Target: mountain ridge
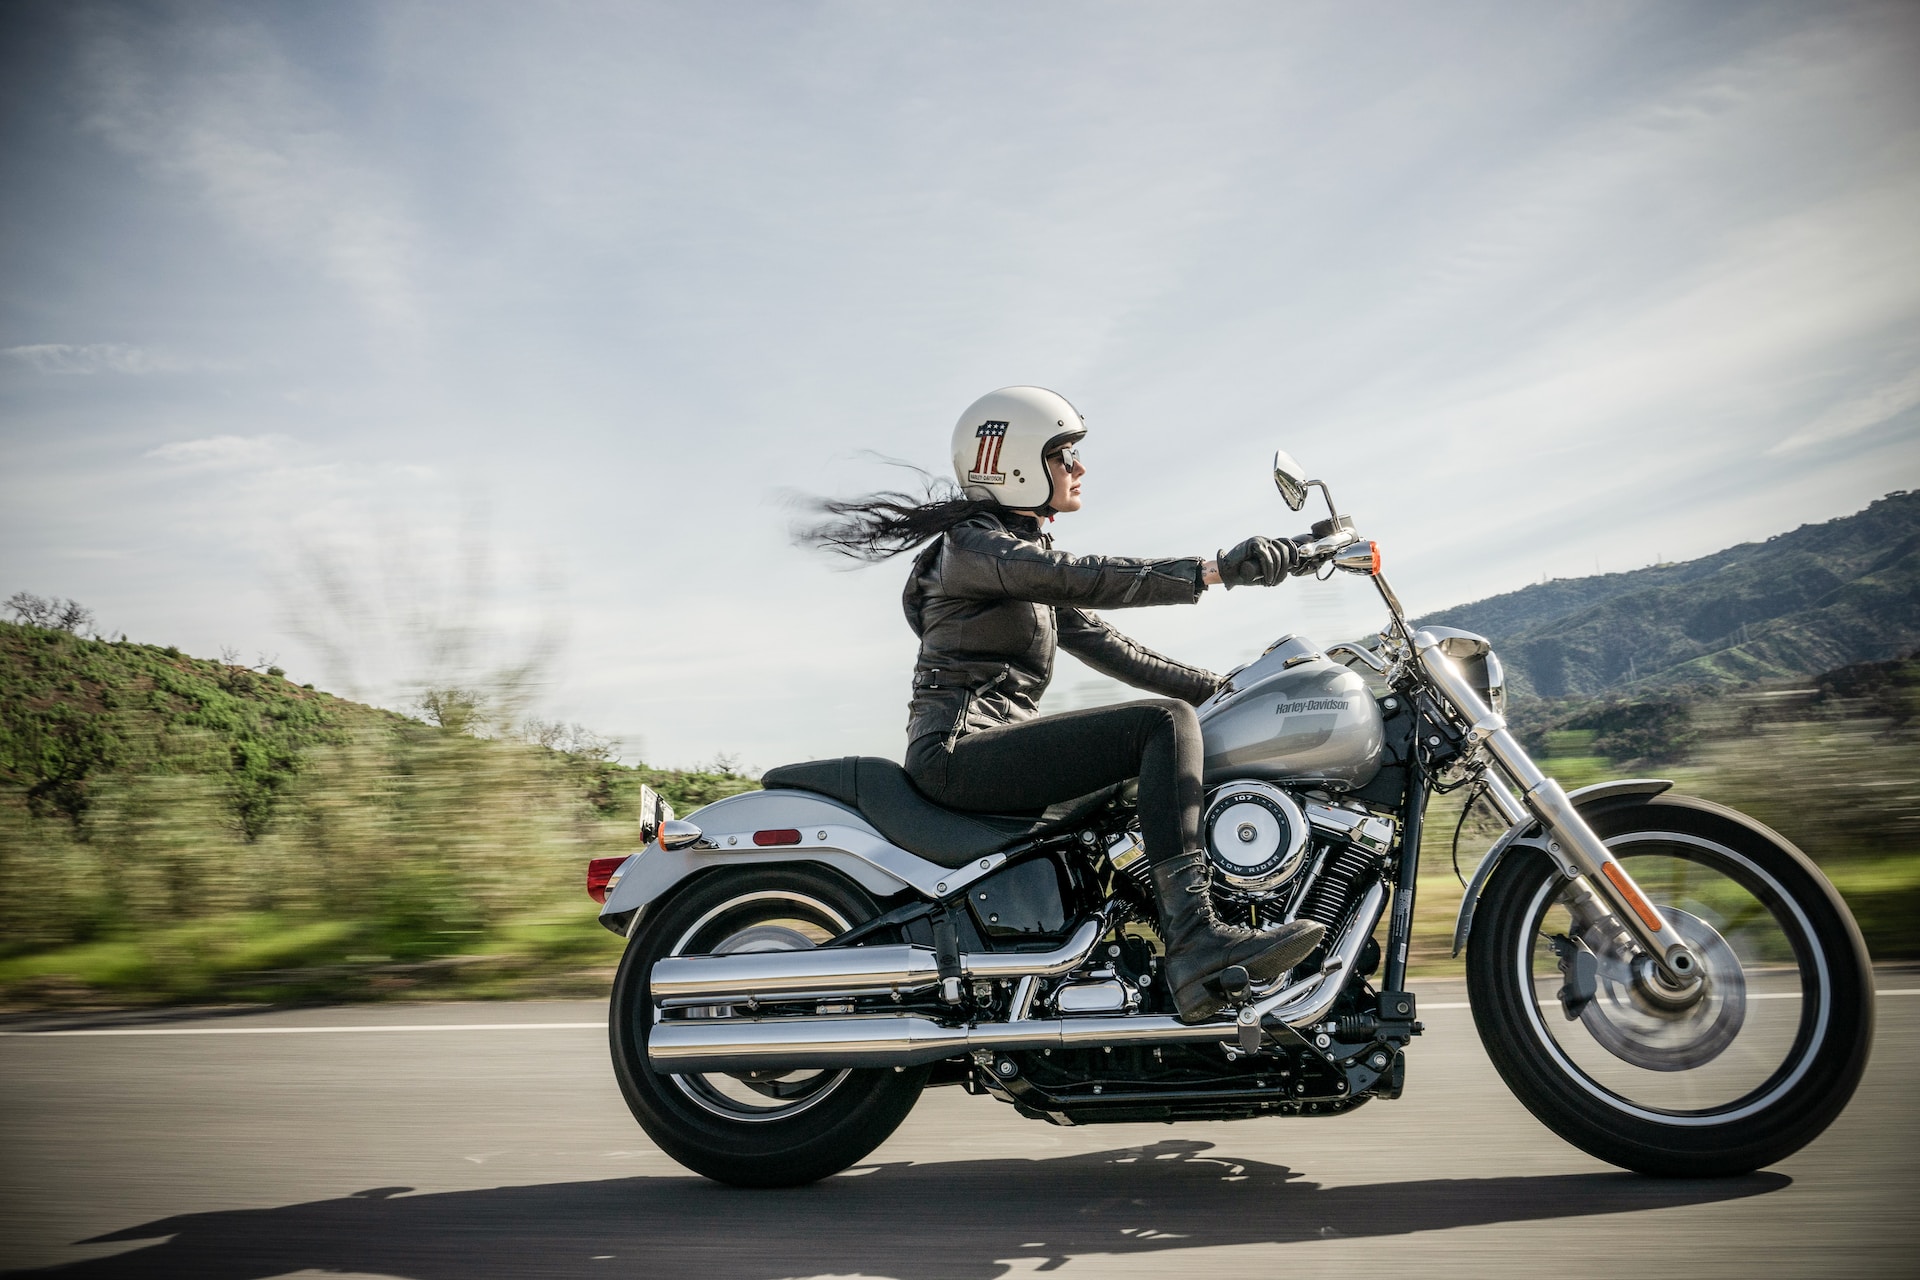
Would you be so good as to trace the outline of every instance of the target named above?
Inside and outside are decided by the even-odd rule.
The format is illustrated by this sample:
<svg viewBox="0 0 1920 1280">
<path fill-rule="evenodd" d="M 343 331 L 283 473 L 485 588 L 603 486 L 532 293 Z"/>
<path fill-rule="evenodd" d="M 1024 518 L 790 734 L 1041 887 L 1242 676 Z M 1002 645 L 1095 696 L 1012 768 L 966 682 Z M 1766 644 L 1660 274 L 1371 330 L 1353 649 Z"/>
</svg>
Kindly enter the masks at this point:
<svg viewBox="0 0 1920 1280">
<path fill-rule="evenodd" d="M 1797 679 L 1858 662 L 1892 659 L 1920 646 L 1920 491 L 1892 491 L 1860 511 L 1682 562 L 1584 578 L 1558 579 L 1426 614 L 1415 625 L 1449 625 L 1488 636 L 1500 654 L 1515 696 L 1551 699 L 1709 690 L 1766 680 Z"/>
</svg>

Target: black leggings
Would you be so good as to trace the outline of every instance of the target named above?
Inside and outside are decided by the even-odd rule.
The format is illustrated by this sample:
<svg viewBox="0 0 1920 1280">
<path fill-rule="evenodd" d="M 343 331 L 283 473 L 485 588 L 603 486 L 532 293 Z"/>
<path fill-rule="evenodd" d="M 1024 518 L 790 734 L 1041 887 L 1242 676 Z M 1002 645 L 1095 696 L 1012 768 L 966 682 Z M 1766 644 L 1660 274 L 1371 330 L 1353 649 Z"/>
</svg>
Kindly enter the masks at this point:
<svg viewBox="0 0 1920 1280">
<path fill-rule="evenodd" d="M 1155 864 L 1200 848 L 1199 831 L 1202 800 L 1202 741 L 1197 717 L 1191 705 L 1174 699 L 1153 699 L 1057 714 L 961 736 L 950 753 L 939 736 L 925 736 L 909 746 L 906 768 L 917 787 L 928 797 L 950 808 L 987 812 L 1035 811 L 1138 776 L 1140 821 L 1147 855 Z"/>
</svg>

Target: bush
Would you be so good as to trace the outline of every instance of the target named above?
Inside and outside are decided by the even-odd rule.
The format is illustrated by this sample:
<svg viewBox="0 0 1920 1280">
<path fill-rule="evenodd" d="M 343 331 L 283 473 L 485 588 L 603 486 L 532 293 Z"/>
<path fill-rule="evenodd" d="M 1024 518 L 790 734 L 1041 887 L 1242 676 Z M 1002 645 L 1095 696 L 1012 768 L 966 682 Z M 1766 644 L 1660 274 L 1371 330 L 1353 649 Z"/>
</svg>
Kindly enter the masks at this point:
<svg viewBox="0 0 1920 1280">
<path fill-rule="evenodd" d="M 581 879 L 586 859 L 636 848 L 636 800 L 641 783 L 653 784 L 681 812 L 758 785 L 727 760 L 693 771 L 626 766 L 613 758 L 612 744 L 578 725 L 537 727 L 523 738 L 475 736 L 262 677 L 231 662 L 168 657 L 163 649 L 82 639 L 66 632 L 0 622 L 0 986 L 18 1001 L 110 989 L 115 999 L 372 996 L 459 974 L 465 990 L 513 993 L 606 955 L 618 942 L 598 928 Z M 297 962 L 299 974 L 255 972 Z"/>
</svg>

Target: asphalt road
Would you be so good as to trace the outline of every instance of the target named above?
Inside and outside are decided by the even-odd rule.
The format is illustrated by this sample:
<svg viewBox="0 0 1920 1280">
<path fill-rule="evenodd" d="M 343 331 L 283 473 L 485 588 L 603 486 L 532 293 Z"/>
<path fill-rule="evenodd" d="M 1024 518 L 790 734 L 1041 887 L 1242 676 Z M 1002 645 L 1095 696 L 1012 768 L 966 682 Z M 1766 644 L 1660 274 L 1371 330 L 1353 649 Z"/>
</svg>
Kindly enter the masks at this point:
<svg viewBox="0 0 1920 1280">
<path fill-rule="evenodd" d="M 1912 1082 L 1920 1065 L 1920 995 L 1883 997 L 1874 1063 L 1851 1107 L 1818 1143 L 1774 1169 L 1735 1181 L 1663 1182 L 1612 1171 L 1548 1135 L 1502 1088 L 1475 1037 L 1457 982 L 1419 986 L 1429 1033 L 1414 1046 L 1407 1097 L 1338 1118 L 1060 1129 L 1021 1120 L 1004 1106 L 948 1088 L 929 1092 L 903 1129 L 860 1168 L 807 1189 L 771 1193 L 730 1190 L 688 1175 L 650 1146 L 626 1112 L 612 1080 L 596 1003 L 440 1005 L 314 1010 L 89 1027 L 164 1035 L 0 1035 L 0 1268 L 76 1277 L 185 1276 L 217 1280 L 325 1273 L 444 1280 L 631 1276 L 758 1280 L 794 1277 L 1247 1276 L 1372 1275 L 1389 1269 L 1423 1276 L 1911 1276 L 1920 1272 L 1920 1114 Z M 1920 989 L 1920 974 L 1882 972 L 1881 989 Z"/>
</svg>

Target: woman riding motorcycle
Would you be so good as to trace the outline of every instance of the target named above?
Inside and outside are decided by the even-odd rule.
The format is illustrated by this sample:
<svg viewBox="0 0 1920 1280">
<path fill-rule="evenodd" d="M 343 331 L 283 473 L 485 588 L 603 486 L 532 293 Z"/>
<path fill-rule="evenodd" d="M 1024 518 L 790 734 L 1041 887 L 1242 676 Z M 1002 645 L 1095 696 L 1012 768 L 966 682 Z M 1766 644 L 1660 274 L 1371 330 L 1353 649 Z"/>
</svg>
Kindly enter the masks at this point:
<svg viewBox="0 0 1920 1280">
<path fill-rule="evenodd" d="M 1211 908 L 1210 865 L 1201 845 L 1202 740 L 1194 708 L 1219 688 L 1221 677 L 1156 654 L 1112 629 L 1092 609 L 1194 603 L 1210 584 L 1277 586 L 1295 563 L 1292 544 L 1256 535 L 1212 560 L 1077 556 L 1055 550 L 1042 520 L 1081 509 L 1083 418 L 1062 395 L 1038 387 L 995 390 L 970 406 L 953 429 L 952 458 L 960 493 L 921 501 L 899 492 L 822 505 L 835 519 L 811 531 L 814 541 L 873 562 L 919 547 L 902 603 L 918 639 L 905 768 L 923 794 L 949 808 L 987 812 L 1039 810 L 1137 776 L 1140 825 L 1161 917 L 1168 982 L 1182 1020 L 1203 1021 L 1222 1005 L 1221 974 L 1237 965 L 1254 981 L 1270 981 L 1305 958 L 1319 941 L 1323 926 L 1302 920 L 1259 932 L 1221 922 Z M 1102 673 L 1162 697 L 1041 717 L 1036 704 L 1050 682 L 1056 644 Z"/>
</svg>

